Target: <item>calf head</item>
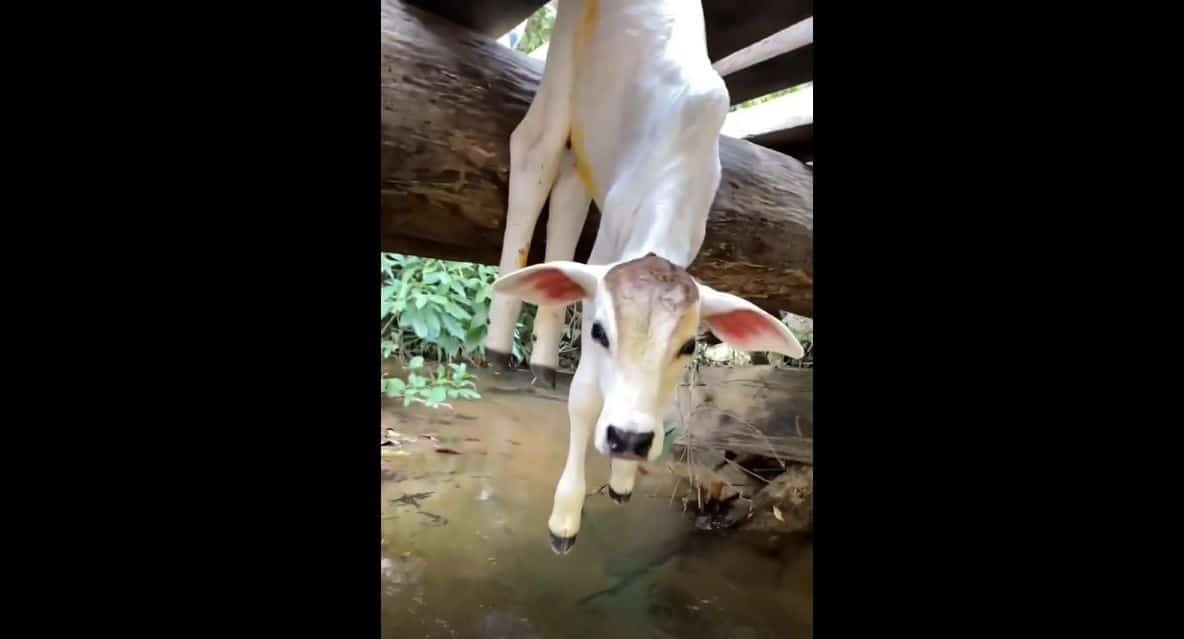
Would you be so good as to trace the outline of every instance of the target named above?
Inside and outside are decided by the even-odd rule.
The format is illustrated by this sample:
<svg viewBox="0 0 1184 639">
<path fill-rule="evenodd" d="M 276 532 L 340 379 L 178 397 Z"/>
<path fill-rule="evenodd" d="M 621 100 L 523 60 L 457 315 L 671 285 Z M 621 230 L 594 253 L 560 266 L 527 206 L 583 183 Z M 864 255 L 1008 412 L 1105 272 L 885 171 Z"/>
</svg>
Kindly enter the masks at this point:
<svg viewBox="0 0 1184 639">
<path fill-rule="evenodd" d="M 639 259 L 607 265 L 590 265 L 564 261 L 549 262 L 522 269 L 497 279 L 494 290 L 539 305 L 565 305 L 580 301 L 586 302 L 581 345 L 581 358 L 594 360 L 595 379 L 605 401 L 594 430 L 593 442 L 598 451 L 615 457 L 655 460 L 663 448 L 662 419 L 671 406 L 674 393 L 694 353 L 699 322 L 705 322 L 719 339 L 741 350 L 772 351 L 794 358 L 803 357 L 803 349 L 791 332 L 775 318 L 744 299 L 715 290 L 694 280 L 684 269 L 652 253 Z"/>
</svg>

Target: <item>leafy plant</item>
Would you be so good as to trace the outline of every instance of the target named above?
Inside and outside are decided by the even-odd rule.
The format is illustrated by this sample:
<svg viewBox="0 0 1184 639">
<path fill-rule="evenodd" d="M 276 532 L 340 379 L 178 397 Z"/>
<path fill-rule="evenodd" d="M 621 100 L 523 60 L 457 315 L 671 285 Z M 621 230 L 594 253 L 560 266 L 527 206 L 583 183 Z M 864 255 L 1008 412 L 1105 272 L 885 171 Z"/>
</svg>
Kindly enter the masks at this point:
<svg viewBox="0 0 1184 639">
<path fill-rule="evenodd" d="M 450 364 L 459 359 L 477 363 L 484 362 L 484 344 L 492 295 L 492 285 L 499 271 L 491 266 L 390 254 L 382 254 L 383 286 L 382 290 L 381 343 L 383 358 L 396 357 L 405 362 L 416 356 Z M 516 324 L 512 354 L 520 365 L 529 360 L 533 344 L 533 322 L 537 308 L 525 303 Z M 573 368 L 578 356 L 580 327 L 578 305 L 568 309 L 560 346 L 561 363 Z"/>
<path fill-rule="evenodd" d="M 382 265 L 384 280 L 382 291 L 382 342 L 383 358 L 398 356 L 402 359 L 418 356 L 430 356 L 437 361 L 450 362 L 459 357 L 472 359 L 474 355 L 483 355 L 483 343 L 486 333 L 492 282 L 496 279 L 497 269 L 489 266 L 414 257 L 395 254 L 382 254 Z"/>
<path fill-rule="evenodd" d="M 418 403 L 434 408 L 441 406 L 452 408 L 450 404 L 446 403 L 446 399 L 479 399 L 480 395 L 476 388 L 474 379 L 468 372 L 465 364 L 437 365 L 434 375 L 426 371 L 424 357 L 416 356 L 409 361 L 407 379 L 389 378 L 383 380 L 383 392 L 389 397 L 403 399 L 403 406 L 409 406 Z"/>
</svg>

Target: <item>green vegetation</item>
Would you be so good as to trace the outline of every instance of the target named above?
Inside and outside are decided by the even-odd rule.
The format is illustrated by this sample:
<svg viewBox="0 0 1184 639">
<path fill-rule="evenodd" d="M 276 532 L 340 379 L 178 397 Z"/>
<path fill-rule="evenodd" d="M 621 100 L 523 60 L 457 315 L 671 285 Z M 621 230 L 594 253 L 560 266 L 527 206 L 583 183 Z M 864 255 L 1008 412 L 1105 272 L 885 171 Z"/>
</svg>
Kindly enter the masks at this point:
<svg viewBox="0 0 1184 639">
<path fill-rule="evenodd" d="M 396 358 L 410 370 L 406 380 L 394 378 L 383 380 L 383 392 L 392 397 L 403 397 L 405 404 L 443 405 L 444 399 L 474 399 L 479 397 L 466 363 L 481 364 L 485 363 L 484 342 L 487 333 L 492 287 L 499 271 L 493 266 L 384 253 L 381 258 L 382 279 L 381 300 L 381 346 L 383 358 Z M 572 367 L 578 359 L 580 326 L 578 306 L 569 307 L 560 346 L 560 365 Z M 532 329 L 536 307 L 524 304 L 515 329 L 513 356 L 519 365 L 529 360 L 532 343 Z M 434 373 L 427 371 L 429 361 Z"/>
<path fill-rule="evenodd" d="M 555 4 L 553 0 L 537 10 L 537 11 L 528 18 L 523 37 L 517 44 L 515 50 L 528 54 L 549 41 L 555 22 L 557 14 Z"/>
<path fill-rule="evenodd" d="M 476 389 L 472 376 L 468 374 L 466 364 L 436 365 L 435 376 L 425 372 L 423 356 L 415 356 L 408 364 L 408 379 L 393 378 L 383 379 L 383 393 L 390 397 L 403 399 L 404 406 L 420 403 L 433 408 L 441 406 L 450 406 L 444 400 L 457 398 L 472 399 L 481 398 Z M 451 376 L 447 370 L 452 370 Z"/>
</svg>

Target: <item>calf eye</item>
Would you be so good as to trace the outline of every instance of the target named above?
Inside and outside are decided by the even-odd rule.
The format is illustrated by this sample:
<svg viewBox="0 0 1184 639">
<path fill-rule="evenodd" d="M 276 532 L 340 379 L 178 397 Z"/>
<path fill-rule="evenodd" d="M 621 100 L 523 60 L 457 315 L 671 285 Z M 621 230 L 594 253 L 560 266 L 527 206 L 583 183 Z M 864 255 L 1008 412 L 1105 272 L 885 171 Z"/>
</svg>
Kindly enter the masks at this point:
<svg viewBox="0 0 1184 639">
<path fill-rule="evenodd" d="M 609 348 L 609 344 L 608 339 L 601 324 L 597 322 L 593 324 L 591 331 L 591 337 L 605 348 Z"/>
<path fill-rule="evenodd" d="M 685 343 L 681 348 L 679 352 L 679 356 L 690 356 L 694 355 L 696 346 L 696 341 L 692 338 Z"/>
</svg>

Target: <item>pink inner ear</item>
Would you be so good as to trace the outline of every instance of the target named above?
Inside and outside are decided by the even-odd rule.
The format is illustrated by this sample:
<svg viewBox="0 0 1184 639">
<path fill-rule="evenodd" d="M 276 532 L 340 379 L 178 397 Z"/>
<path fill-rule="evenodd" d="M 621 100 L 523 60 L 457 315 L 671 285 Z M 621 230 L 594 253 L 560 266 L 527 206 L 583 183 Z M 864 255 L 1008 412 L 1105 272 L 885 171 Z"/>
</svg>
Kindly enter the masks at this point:
<svg viewBox="0 0 1184 639">
<path fill-rule="evenodd" d="M 745 342 L 755 337 L 770 334 L 776 334 L 775 330 L 769 324 L 766 318 L 759 314 L 748 310 L 739 310 L 712 316 L 707 319 L 713 332 L 723 340 Z"/>
<path fill-rule="evenodd" d="M 532 288 L 549 302 L 555 303 L 575 301 L 584 297 L 585 293 L 582 288 L 558 269 L 543 269 L 529 276 L 527 282 Z"/>
</svg>

